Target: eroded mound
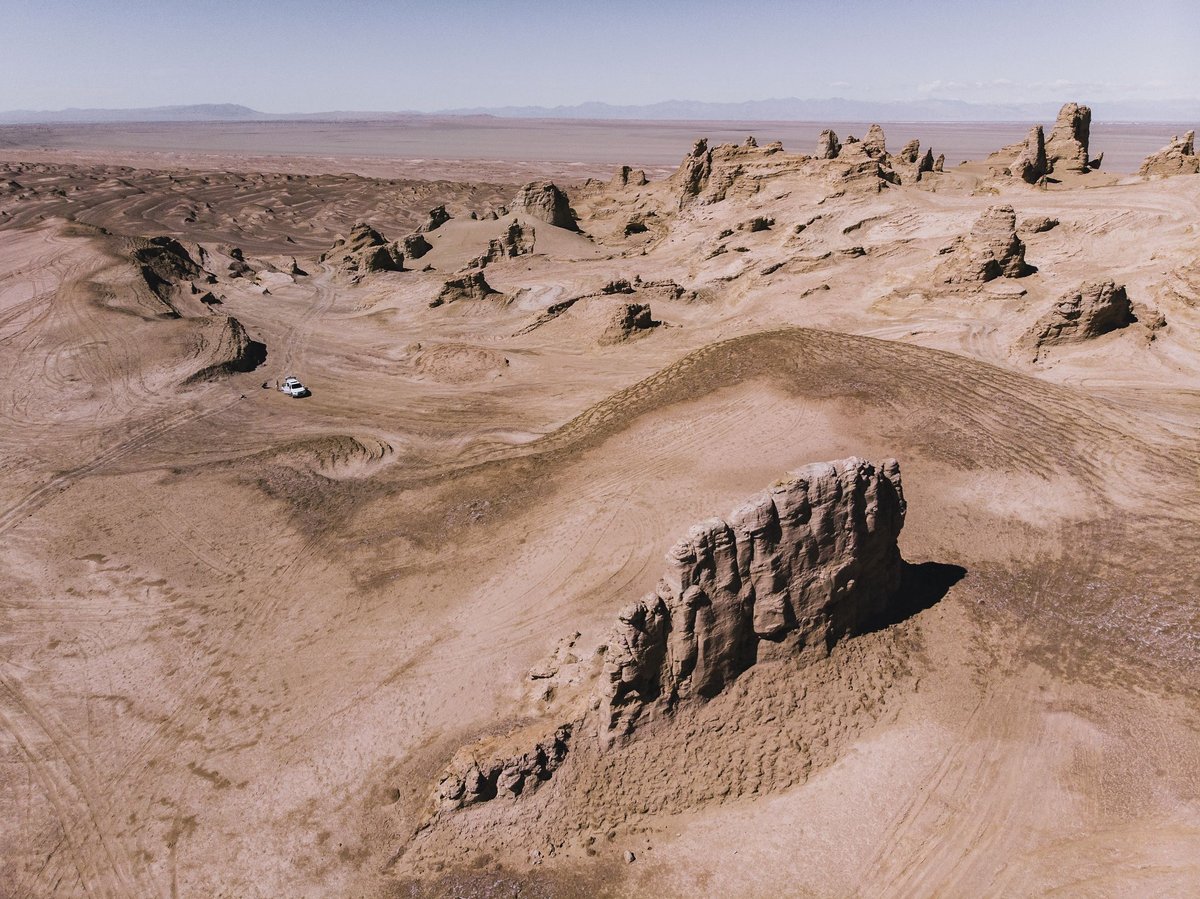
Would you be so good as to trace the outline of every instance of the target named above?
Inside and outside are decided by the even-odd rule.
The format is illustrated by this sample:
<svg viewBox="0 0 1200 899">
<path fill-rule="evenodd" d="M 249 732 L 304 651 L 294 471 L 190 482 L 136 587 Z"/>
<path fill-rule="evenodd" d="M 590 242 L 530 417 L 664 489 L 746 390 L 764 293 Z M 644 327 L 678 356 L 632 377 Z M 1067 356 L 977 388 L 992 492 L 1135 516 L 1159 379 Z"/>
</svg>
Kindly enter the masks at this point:
<svg viewBox="0 0 1200 899">
<path fill-rule="evenodd" d="M 416 345 L 412 363 L 413 370 L 423 376 L 439 382 L 454 384 L 472 383 L 499 378 L 509 366 L 509 361 L 503 354 L 487 348 L 464 344 L 447 343 L 443 344 Z"/>
<path fill-rule="evenodd" d="M 447 812 L 503 796 L 518 797 L 546 782 L 566 762 L 572 739 L 597 740 L 602 751 L 629 738 L 641 725 L 691 715 L 690 706 L 717 696 L 753 665 L 775 659 L 823 656 L 837 639 L 883 616 L 900 590 L 902 565 L 897 541 L 906 513 L 898 463 L 892 459 L 878 465 L 852 458 L 802 468 L 735 510 L 727 521 L 713 518 L 697 525 L 666 555 L 670 567 L 653 593 L 621 610 L 616 628 L 601 649 L 604 664 L 579 719 L 529 726 L 459 751 L 439 781 L 432 800 L 436 811 Z M 560 657 L 552 674 L 537 676 L 559 677 L 566 665 Z M 578 677 L 570 684 L 580 694 Z"/>
<path fill-rule="evenodd" d="M 210 318 L 192 320 L 189 336 L 190 353 L 198 369 L 186 379 L 189 383 L 213 378 L 225 374 L 251 371 L 264 363 L 267 357 L 267 349 L 264 344 L 251 338 L 238 320 L 230 316 L 218 315 Z"/>
</svg>

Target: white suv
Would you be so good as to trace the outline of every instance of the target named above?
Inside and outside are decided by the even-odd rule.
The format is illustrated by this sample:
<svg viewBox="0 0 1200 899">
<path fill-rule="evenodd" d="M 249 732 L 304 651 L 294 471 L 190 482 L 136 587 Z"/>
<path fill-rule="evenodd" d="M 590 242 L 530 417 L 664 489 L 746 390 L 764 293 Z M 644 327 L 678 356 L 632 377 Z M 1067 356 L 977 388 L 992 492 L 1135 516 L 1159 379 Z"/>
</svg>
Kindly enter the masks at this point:
<svg viewBox="0 0 1200 899">
<path fill-rule="evenodd" d="M 278 390 L 294 398 L 300 398 L 310 395 L 310 391 L 296 378 L 292 376 L 288 376 L 283 381 Z"/>
</svg>

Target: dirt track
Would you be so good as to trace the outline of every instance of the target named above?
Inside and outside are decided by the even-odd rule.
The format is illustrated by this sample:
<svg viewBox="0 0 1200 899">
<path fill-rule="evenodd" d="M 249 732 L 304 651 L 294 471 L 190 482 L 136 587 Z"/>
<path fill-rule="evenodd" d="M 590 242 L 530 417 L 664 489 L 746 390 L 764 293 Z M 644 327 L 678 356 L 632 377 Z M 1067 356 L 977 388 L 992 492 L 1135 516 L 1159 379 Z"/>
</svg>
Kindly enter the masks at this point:
<svg viewBox="0 0 1200 899">
<path fill-rule="evenodd" d="M 628 194 L 595 185 L 572 192 L 584 236 L 536 222 L 535 253 L 485 268 L 496 298 L 429 307 L 442 282 L 503 230 L 505 221 L 467 220 L 507 203 L 517 187 L 10 165 L 0 177 L 19 183 L 0 203 L 0 747 L 0 893 L 16 896 L 487 895 L 779 895 L 1140 895 L 1185 893 L 1200 877 L 1196 566 L 1200 537 L 1196 178 L 998 188 L 1022 217 L 1055 214 L 1059 228 L 1024 236 L 1037 273 L 1012 284 L 950 289 L 933 279 L 941 248 L 996 199 L 976 172 L 947 173 L 935 188 L 838 195 L 810 179 L 741 195 L 670 218 L 667 233 L 621 237 Z M 910 511 L 900 545 L 906 559 L 962 571 L 905 620 L 847 641 L 814 666 L 760 665 L 689 719 L 608 755 L 581 753 L 547 786 L 518 802 L 465 811 L 420 830 L 436 775 L 457 747 L 534 715 L 526 672 L 572 631 L 585 658 L 602 640 L 618 608 L 654 585 L 665 549 L 694 521 L 725 511 L 793 466 L 852 454 L 901 459 Z M 1017 338 L 1062 291 L 1095 276 L 1118 278 L 1168 325 L 1152 333 L 1144 321 L 1032 363 Z M 220 304 L 205 310 L 184 290 L 177 318 L 157 312 L 119 238 L 163 233 L 209 250 Z M 318 254 L 359 218 L 400 239 L 439 202 L 456 214 L 413 270 L 352 279 Z M 195 382 L 197 321 L 232 314 L 268 352 L 259 369 Z M 614 344 L 600 342 L 613 308 L 646 301 L 663 326 Z M 736 232 L 715 256 L 715 234 L 768 211 L 777 223 L 761 233 Z M 299 402 L 260 385 L 295 372 L 314 389 Z M 634 297 L 601 293 L 609 280 L 636 277 L 682 288 L 640 287 Z M 233 279 L 224 265 L 241 246 L 255 274 Z M 285 275 L 293 256 L 307 276 Z"/>
</svg>

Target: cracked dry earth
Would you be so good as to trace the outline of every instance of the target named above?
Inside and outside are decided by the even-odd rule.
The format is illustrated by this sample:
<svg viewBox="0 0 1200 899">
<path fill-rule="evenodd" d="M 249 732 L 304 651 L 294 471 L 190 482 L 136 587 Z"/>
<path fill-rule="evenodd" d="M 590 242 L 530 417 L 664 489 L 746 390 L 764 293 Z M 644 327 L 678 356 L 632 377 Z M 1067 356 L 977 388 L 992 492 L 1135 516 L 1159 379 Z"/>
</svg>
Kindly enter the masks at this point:
<svg viewBox="0 0 1200 899">
<path fill-rule="evenodd" d="M 678 175 L 564 183 L 579 231 L 510 206 L 522 185 L 307 175 L 296 157 L 285 174 L 139 169 L 88 162 L 0 163 L 0 895 L 23 896 L 1186 895 L 1200 880 L 1200 175 L 1157 180 L 1088 173 L 1038 189 L 967 165 L 899 184 L 764 145 L 686 158 Z M 620 610 L 654 590 L 668 550 L 695 523 L 729 511 L 804 464 L 852 457 L 900 460 L 907 515 L 898 545 L 910 572 L 937 572 L 933 586 L 835 641 L 760 657 L 712 696 L 678 702 L 611 747 L 600 741 L 591 697 Z M 450 761 L 475 747 L 520 753 L 562 722 L 575 725 L 564 758 L 530 788 L 451 810 L 432 800 Z M 1030 332 L 1086 281 L 1123 284 L 1132 307 L 1113 331 L 1030 350 Z M 423 233 L 431 249 L 399 271 L 350 270 L 330 247 L 360 221 L 401 243 L 441 204 L 453 217 Z M 974 225 L 994 206 L 1011 206 L 1029 274 L 964 281 Z M 518 219 L 529 240 L 481 269 L 487 287 L 432 303 Z M 269 388 L 292 373 L 313 389 L 302 401 Z M 150 278 L 132 251 L 150 247 L 162 264 Z"/>
</svg>

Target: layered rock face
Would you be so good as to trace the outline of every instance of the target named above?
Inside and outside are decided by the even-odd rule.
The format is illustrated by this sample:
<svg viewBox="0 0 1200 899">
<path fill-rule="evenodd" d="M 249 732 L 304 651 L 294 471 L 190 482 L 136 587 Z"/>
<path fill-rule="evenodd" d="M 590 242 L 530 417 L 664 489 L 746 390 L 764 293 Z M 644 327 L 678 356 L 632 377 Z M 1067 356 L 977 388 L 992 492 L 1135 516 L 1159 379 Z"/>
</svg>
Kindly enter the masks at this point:
<svg viewBox="0 0 1200 899">
<path fill-rule="evenodd" d="M 1043 129 L 1041 125 L 1032 127 L 1023 148 L 1010 168 L 1012 175 L 1030 184 L 1036 183 L 1044 177 L 1050 171 Z"/>
<path fill-rule="evenodd" d="M 342 270 L 351 274 L 363 274 L 382 271 L 403 271 L 404 254 L 394 243 L 389 243 L 381 233 L 365 223 L 357 223 L 352 228 L 348 237 L 337 239 L 331 248 L 321 256 L 321 261 L 335 261 Z"/>
<path fill-rule="evenodd" d="M 633 303 L 625 303 L 616 309 L 600 338 L 600 344 L 611 344 L 623 342 L 638 334 L 658 327 L 661 323 L 653 319 L 649 304 Z"/>
<path fill-rule="evenodd" d="M 429 252 L 433 247 L 422 233 L 417 232 L 404 238 L 403 245 L 403 251 L 406 257 L 413 260 L 419 259 Z"/>
<path fill-rule="evenodd" d="M 429 305 L 433 308 L 449 303 L 466 300 L 480 300 L 500 293 L 489 285 L 481 271 L 477 271 L 446 281 L 434 300 Z"/>
<path fill-rule="evenodd" d="M 1066 103 L 1060 110 L 1054 127 L 1049 138 L 1046 142 L 1046 154 L 1052 171 L 1062 171 L 1085 172 L 1089 170 L 1089 148 L 1091 113 L 1090 108 L 1073 103 Z"/>
<path fill-rule="evenodd" d="M 793 652 L 812 645 L 822 647 L 881 613 L 900 588 L 902 562 L 897 544 L 906 509 L 897 461 L 875 464 L 851 458 L 805 467 L 737 509 L 727 521 L 714 518 L 696 525 L 668 554 L 669 569 L 653 593 L 623 609 L 607 647 L 598 696 L 601 744 L 606 746 L 631 734 L 643 719 L 689 699 L 711 697 L 758 660 L 780 652 Z"/>
<path fill-rule="evenodd" d="M 1085 341 L 1127 326 L 1137 321 L 1125 287 L 1109 280 L 1085 283 L 1060 298 L 1051 310 L 1041 317 L 1026 336 L 1027 343 L 1032 347 L 1034 359 L 1039 357 L 1044 347 Z"/>
<path fill-rule="evenodd" d="M 822 159 L 835 159 L 841 151 L 841 144 L 835 132 L 829 129 L 822 131 L 818 139 L 816 157 Z"/>
<path fill-rule="evenodd" d="M 886 158 L 887 153 L 886 146 L 886 139 L 883 129 L 877 124 L 872 124 L 862 142 L 862 148 L 867 154 L 873 158 Z"/>
<path fill-rule="evenodd" d="M 527 183 L 513 200 L 510 209 L 512 213 L 522 213 L 552 225 L 570 230 L 579 230 L 567 195 L 550 181 Z"/>
<path fill-rule="evenodd" d="M 219 315 L 209 318 L 193 319 L 190 337 L 192 354 L 196 371 L 187 379 L 189 383 L 208 379 L 235 372 L 249 372 L 265 362 L 268 350 L 264 344 L 251 338 L 238 320 L 229 316 Z"/>
<path fill-rule="evenodd" d="M 456 752 L 431 793 L 434 814 L 496 798 L 521 796 L 548 779 L 565 761 L 582 728 L 598 714 L 599 749 L 610 748 L 658 713 L 677 713 L 688 701 L 710 699 L 756 662 L 810 651 L 824 655 L 833 641 L 878 619 L 896 599 L 901 585 L 903 562 L 896 543 L 907 513 L 898 463 L 893 458 L 877 464 L 854 458 L 808 465 L 743 504 L 725 520 L 712 518 L 697 525 L 667 554 L 669 568 L 654 592 L 620 611 L 616 627 L 600 652 L 602 667 L 591 695 L 580 693 L 575 721 L 557 724 L 543 718 L 503 736 L 487 737 Z M 576 667 L 575 634 L 561 644 L 548 664 L 539 664 L 529 674 L 534 680 L 561 676 L 563 667 Z M 563 684 L 587 684 L 575 675 L 567 676 Z"/>
<path fill-rule="evenodd" d="M 530 226 L 527 231 L 520 222 L 512 221 L 501 238 L 491 239 L 484 253 L 470 262 L 467 267 L 481 268 L 492 262 L 496 262 L 509 258 L 514 258 L 532 252 L 535 230 Z"/>
<path fill-rule="evenodd" d="M 1173 137 L 1170 144 L 1146 158 L 1139 170 L 1141 176 L 1167 176 L 1200 173 L 1200 157 L 1196 156 L 1194 148 L 1195 131 L 1188 131 L 1183 138 Z"/>
<path fill-rule="evenodd" d="M 1001 277 L 1018 278 L 1034 270 L 1025 263 L 1025 245 L 1016 233 L 1016 216 L 1012 207 L 1007 205 L 990 206 L 978 219 L 967 236 L 955 249 L 950 259 L 943 269 L 943 279 L 946 283 L 985 282 Z"/>
<path fill-rule="evenodd" d="M 426 221 L 417 229 L 419 233 L 427 233 L 435 230 L 447 222 L 453 217 L 449 214 L 444 205 L 440 205 L 430 210 Z"/>
<path fill-rule="evenodd" d="M 712 166 L 712 152 L 708 147 L 707 139 L 697 139 L 690 152 L 684 159 L 674 177 L 680 182 L 680 204 L 681 208 L 700 196 L 711 174 Z"/>
<path fill-rule="evenodd" d="M 532 790 L 549 778 L 568 756 L 571 725 L 563 725 L 542 739 L 529 750 L 512 756 L 494 755 L 481 751 L 483 747 L 473 746 L 458 753 L 442 775 L 434 791 L 433 804 L 437 811 L 451 811 L 502 796 L 515 797 Z"/>
</svg>

